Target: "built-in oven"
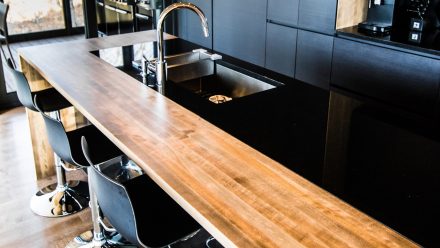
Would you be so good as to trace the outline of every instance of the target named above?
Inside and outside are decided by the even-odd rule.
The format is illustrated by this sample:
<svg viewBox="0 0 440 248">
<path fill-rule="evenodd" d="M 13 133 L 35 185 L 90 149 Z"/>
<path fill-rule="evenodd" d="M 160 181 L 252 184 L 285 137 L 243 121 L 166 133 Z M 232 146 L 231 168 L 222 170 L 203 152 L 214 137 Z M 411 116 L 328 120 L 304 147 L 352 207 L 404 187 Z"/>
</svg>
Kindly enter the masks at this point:
<svg viewBox="0 0 440 248">
<path fill-rule="evenodd" d="M 96 5 L 96 9 L 97 25 L 98 32 L 99 36 L 101 36 L 107 33 L 105 15 L 105 8 L 104 1 L 102 0 L 97 0 L 95 1 Z"/>
<path fill-rule="evenodd" d="M 137 31 L 141 31 L 150 30 L 154 29 L 154 10 L 150 9 L 149 6 L 141 3 L 136 5 L 135 22 L 135 30 Z"/>
<path fill-rule="evenodd" d="M 116 11 L 118 16 L 119 32 L 121 34 L 134 32 L 134 5 L 133 5 L 126 3 L 119 3 L 118 2 Z"/>
<path fill-rule="evenodd" d="M 130 33 L 134 31 L 134 6 L 132 3 L 124 1 L 104 0 L 104 5 L 106 29 L 106 35 L 112 35 L 126 33 Z"/>
<path fill-rule="evenodd" d="M 105 19 L 106 23 L 106 35 L 114 35 L 119 34 L 118 14 L 117 14 L 116 10 L 117 10 L 116 4 L 117 3 L 111 0 L 104 0 Z"/>
</svg>

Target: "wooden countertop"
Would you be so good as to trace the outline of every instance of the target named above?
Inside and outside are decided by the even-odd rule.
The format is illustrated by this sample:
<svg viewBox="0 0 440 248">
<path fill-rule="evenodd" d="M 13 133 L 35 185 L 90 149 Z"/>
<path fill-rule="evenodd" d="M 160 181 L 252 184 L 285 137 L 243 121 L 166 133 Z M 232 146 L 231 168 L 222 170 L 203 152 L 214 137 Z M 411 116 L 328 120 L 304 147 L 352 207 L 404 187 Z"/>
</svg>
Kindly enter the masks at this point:
<svg viewBox="0 0 440 248">
<path fill-rule="evenodd" d="M 154 30 L 138 33 L 20 49 L 19 53 L 23 60 L 34 68 L 53 86 L 59 91 L 83 114 L 141 167 L 159 185 L 206 229 L 226 247 L 418 247 L 416 244 L 357 210 L 325 191 L 194 114 L 89 53 L 94 50 L 155 40 Z"/>
</svg>

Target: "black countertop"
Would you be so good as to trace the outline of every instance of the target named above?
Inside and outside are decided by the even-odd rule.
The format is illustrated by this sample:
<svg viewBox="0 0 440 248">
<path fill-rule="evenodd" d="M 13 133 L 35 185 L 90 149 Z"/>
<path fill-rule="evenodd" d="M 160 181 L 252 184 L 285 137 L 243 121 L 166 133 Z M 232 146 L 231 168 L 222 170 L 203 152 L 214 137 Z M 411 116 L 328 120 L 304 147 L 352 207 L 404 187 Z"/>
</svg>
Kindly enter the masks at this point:
<svg viewBox="0 0 440 248">
<path fill-rule="evenodd" d="M 440 247 L 440 236 L 436 235 L 438 222 L 440 222 L 440 196 L 440 171 L 437 166 L 440 161 L 440 132 L 433 128 L 433 124 L 419 121 L 400 113 L 334 92 L 329 92 L 294 79 L 222 54 L 223 58 L 221 65 L 234 67 L 244 73 L 263 80 L 270 79 L 281 83 L 279 87 L 211 107 L 206 110 L 194 108 L 193 103 L 186 100 L 192 97 L 171 83 L 167 87 L 171 90 L 168 97 L 253 147 L 368 214 L 426 247 Z M 92 52 L 104 60 L 142 82 L 139 71 L 133 68 L 131 60 L 139 60 L 143 54 L 148 58 L 155 58 L 155 43 L 146 43 L 108 49 Z M 191 51 L 201 47 L 183 40 L 178 39 L 165 42 L 165 54 L 175 54 Z M 387 45 L 394 46 L 395 42 L 385 39 L 378 41 L 374 38 L 365 37 L 352 32 L 337 34 Z M 401 43 L 399 47 L 419 53 L 426 53 L 426 48 L 415 48 Z M 327 160 L 337 157 L 329 152 L 341 150 L 342 154 L 334 167 Z M 340 123 L 347 123 L 351 125 L 330 125 L 329 120 L 336 120 Z M 341 134 L 345 132 L 350 136 L 336 135 L 329 138 L 328 133 Z M 352 101 L 356 107 L 348 112 L 347 106 L 353 105 Z M 426 54 L 437 56 L 435 51 Z"/>
<path fill-rule="evenodd" d="M 391 35 L 381 36 L 375 36 L 366 34 L 358 31 L 357 26 L 349 27 L 337 30 L 336 36 L 338 37 L 351 39 L 356 41 L 365 42 L 376 45 L 383 46 L 394 49 L 398 49 L 404 52 L 413 53 L 419 55 L 435 58 L 440 60 L 440 30 L 438 30 L 432 34 L 426 35 L 421 44 L 417 44 L 413 43 L 407 41 L 407 37 L 402 35 L 398 34 L 391 33 Z"/>
</svg>

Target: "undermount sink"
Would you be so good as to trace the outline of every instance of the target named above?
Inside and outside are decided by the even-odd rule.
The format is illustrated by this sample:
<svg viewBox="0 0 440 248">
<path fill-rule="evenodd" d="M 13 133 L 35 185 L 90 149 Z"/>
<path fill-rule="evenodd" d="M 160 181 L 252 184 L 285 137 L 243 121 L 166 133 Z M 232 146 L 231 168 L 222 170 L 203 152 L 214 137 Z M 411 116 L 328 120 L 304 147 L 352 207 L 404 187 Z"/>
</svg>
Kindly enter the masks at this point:
<svg viewBox="0 0 440 248">
<path fill-rule="evenodd" d="M 244 72 L 239 68 L 217 59 L 201 59 L 177 65 L 175 63 L 168 67 L 167 77 L 169 81 L 187 90 L 213 102 L 217 103 L 221 103 L 238 98 L 251 95 L 260 92 L 272 89 L 282 84 L 267 78 L 259 79 L 258 76 L 248 71 Z"/>
</svg>

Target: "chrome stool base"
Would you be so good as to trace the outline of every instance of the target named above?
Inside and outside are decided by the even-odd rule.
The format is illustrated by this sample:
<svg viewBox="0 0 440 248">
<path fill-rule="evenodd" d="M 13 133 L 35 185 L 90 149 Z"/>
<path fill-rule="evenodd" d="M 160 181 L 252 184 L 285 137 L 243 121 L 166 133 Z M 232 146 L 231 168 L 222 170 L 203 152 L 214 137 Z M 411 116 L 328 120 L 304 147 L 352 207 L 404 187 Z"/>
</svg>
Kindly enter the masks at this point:
<svg viewBox="0 0 440 248">
<path fill-rule="evenodd" d="M 31 209 L 35 214 L 46 217 L 58 217 L 67 216 L 78 212 L 88 207 L 89 197 L 88 186 L 87 182 L 79 181 L 68 181 L 65 186 L 59 186 L 56 183 L 43 188 L 32 197 L 30 205 Z"/>
<path fill-rule="evenodd" d="M 116 232 L 112 232 L 112 233 L 104 231 L 104 236 L 101 240 L 93 239 L 93 231 L 87 231 L 76 237 L 72 241 L 67 244 L 66 248 L 106 248 L 121 247 L 134 248 L 137 247 L 127 242 L 120 234 Z"/>
</svg>

